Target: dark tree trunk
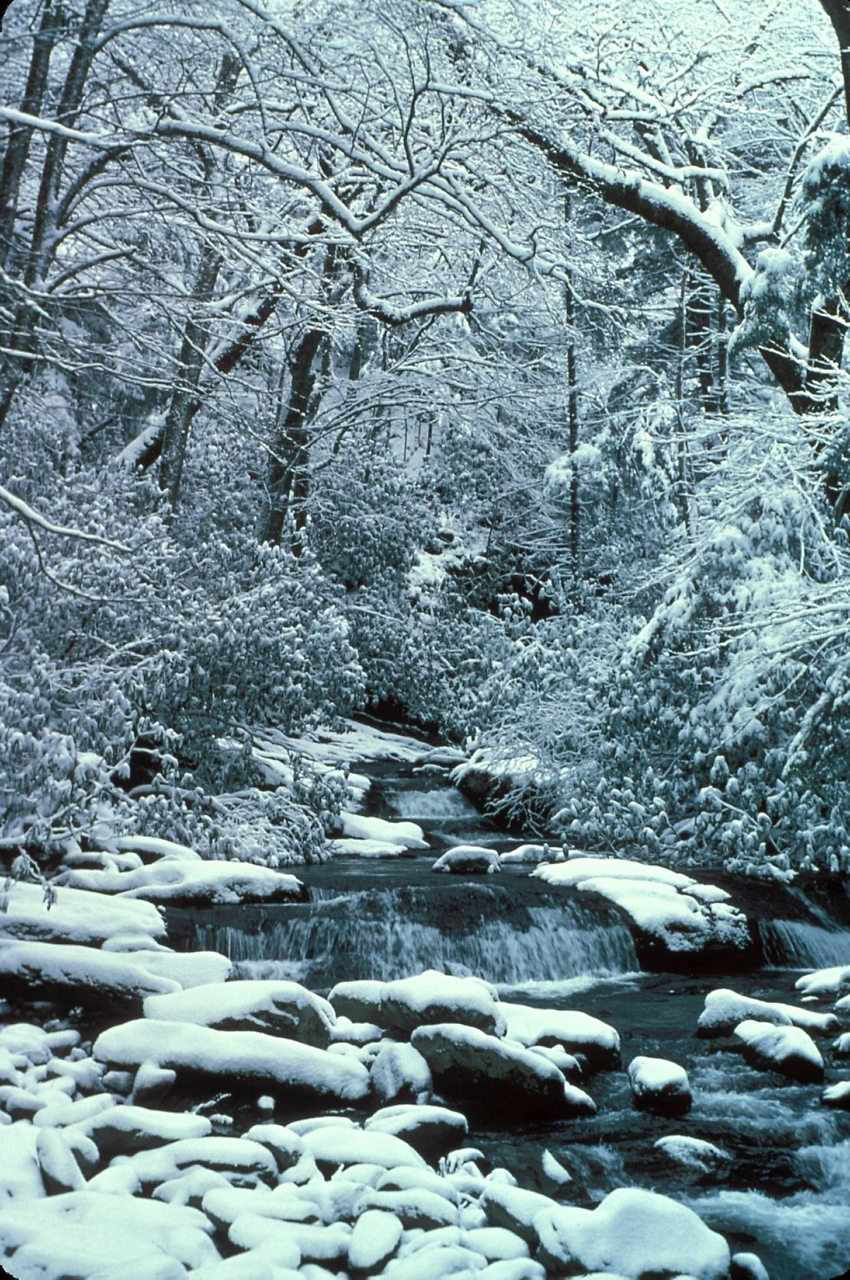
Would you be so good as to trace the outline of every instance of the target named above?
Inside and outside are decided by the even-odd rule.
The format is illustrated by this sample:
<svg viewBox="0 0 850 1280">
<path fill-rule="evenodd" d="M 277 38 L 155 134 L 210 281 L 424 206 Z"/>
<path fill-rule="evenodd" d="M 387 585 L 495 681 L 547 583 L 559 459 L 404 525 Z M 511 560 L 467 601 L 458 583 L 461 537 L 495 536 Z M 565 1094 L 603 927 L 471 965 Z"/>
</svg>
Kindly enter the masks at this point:
<svg viewBox="0 0 850 1280">
<path fill-rule="evenodd" d="M 568 406 L 568 449 L 571 459 L 578 448 L 579 417 L 578 378 L 576 349 L 574 332 L 575 320 L 575 307 L 571 279 L 565 288 L 565 316 L 568 329 L 567 360 Z M 577 467 L 573 463 L 570 486 L 570 554 L 574 578 L 578 580 L 579 568 L 580 536 L 580 514 L 579 477 Z"/>
<path fill-rule="evenodd" d="M 324 329 L 310 329 L 301 337 L 290 362 L 290 382 L 288 399 L 285 406 L 282 401 L 273 452 L 270 459 L 268 475 L 268 509 L 260 539 L 275 546 L 280 544 L 287 516 L 293 514 L 296 529 L 303 528 L 305 517 L 305 503 L 308 495 L 309 431 L 310 408 L 315 384 L 315 362 L 325 335 Z"/>
</svg>

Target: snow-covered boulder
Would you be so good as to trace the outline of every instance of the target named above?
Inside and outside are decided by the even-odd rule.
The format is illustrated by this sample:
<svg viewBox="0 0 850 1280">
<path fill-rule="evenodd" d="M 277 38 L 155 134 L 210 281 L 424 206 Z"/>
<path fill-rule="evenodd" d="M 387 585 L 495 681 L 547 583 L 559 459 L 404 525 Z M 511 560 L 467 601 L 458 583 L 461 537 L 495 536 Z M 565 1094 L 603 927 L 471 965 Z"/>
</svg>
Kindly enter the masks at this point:
<svg viewBox="0 0 850 1280">
<path fill-rule="evenodd" d="M 114 1155 L 157 1148 L 181 1140 L 203 1138 L 211 1133 L 211 1123 L 207 1117 L 190 1113 L 174 1113 L 133 1105 L 110 1107 L 86 1119 L 77 1121 L 65 1130 L 68 1136 L 79 1133 L 94 1141 L 102 1157 L 108 1158 Z"/>
<path fill-rule="evenodd" d="M 560 1207 L 544 1210 L 533 1220 L 540 1242 L 538 1257 L 553 1271 L 578 1270 L 582 1266 L 586 1271 L 615 1273 L 629 1280 L 650 1275 L 686 1275 L 697 1280 L 727 1280 L 730 1264 L 730 1251 L 724 1238 L 707 1227 L 692 1210 L 662 1195 L 634 1188 L 613 1190 L 594 1210 L 571 1207 Z"/>
<path fill-rule="evenodd" d="M 365 1210 L 357 1220 L 349 1243 L 348 1264 L 351 1271 L 363 1273 L 375 1273 L 381 1270 L 396 1251 L 402 1235 L 402 1223 L 395 1214 L 380 1210 Z"/>
<path fill-rule="evenodd" d="M 819 1050 L 809 1035 L 799 1027 L 778 1026 L 749 1019 L 740 1023 L 735 1029 L 734 1036 L 743 1046 L 744 1057 L 752 1065 L 762 1069 L 774 1070 L 792 1079 L 805 1083 L 818 1082 L 824 1078 L 824 1062 Z"/>
<path fill-rule="evenodd" d="M 506 1037 L 526 1047 L 561 1045 L 572 1054 L 581 1055 L 593 1068 L 612 1068 L 620 1064 L 620 1039 L 616 1030 L 608 1024 L 583 1012 L 577 1011 L 543 1009 L 502 1001 L 499 1006 L 507 1021 Z"/>
<path fill-rule="evenodd" d="M 555 1066 L 540 1055 L 469 1026 L 457 1023 L 444 1023 L 436 1026 L 422 1026 L 413 1033 L 412 1042 L 427 1060 L 437 1084 L 451 1095 L 473 1100 L 478 1108 L 503 1114 L 528 1117 L 579 1116 L 593 1114 L 597 1108 L 588 1095 L 566 1083 L 563 1075 Z"/>
<path fill-rule="evenodd" d="M 185 859 L 163 858 L 155 863 L 126 872 L 88 871 L 70 871 L 67 881 L 71 888 L 182 907 L 251 903 L 304 901 L 308 895 L 305 886 L 295 876 L 265 867 L 237 861 L 194 861 Z"/>
<path fill-rule="evenodd" d="M 389 1133 L 402 1138 L 429 1161 L 434 1162 L 456 1146 L 468 1134 L 468 1125 L 465 1115 L 441 1106 L 427 1105 L 400 1105 L 382 1108 L 364 1122 L 364 1130 Z"/>
<path fill-rule="evenodd" d="M 486 1180 L 481 1190 L 479 1203 L 491 1224 L 508 1229 L 532 1245 L 537 1245 L 538 1238 L 534 1223 L 538 1215 L 557 1207 L 557 1202 L 542 1194 L 504 1183 Z"/>
<path fill-rule="evenodd" d="M 416 857 L 416 851 L 401 844 L 375 839 L 340 838 L 329 841 L 329 848 L 332 856 L 349 857 L 359 857 L 380 860 L 402 857 Z"/>
<path fill-rule="evenodd" d="M 336 1016 L 330 1003 L 296 982 L 278 980 L 247 980 L 192 988 L 189 992 L 150 997 L 144 1004 L 145 1016 L 154 1019 L 192 1023 L 220 1030 L 256 1030 L 284 1036 L 323 1048 L 329 1045 Z"/>
<path fill-rule="evenodd" d="M 640 1055 L 634 1058 L 629 1065 L 628 1072 L 634 1107 L 664 1116 L 682 1116 L 691 1110 L 693 1098 L 687 1074 L 684 1068 L 668 1060 Z"/>
<path fill-rule="evenodd" d="M 652 1146 L 672 1162 L 700 1174 L 712 1173 L 730 1163 L 732 1158 L 729 1154 L 708 1141 L 687 1135 L 666 1135 L 656 1141 Z"/>
<path fill-rule="evenodd" d="M 85 1178 L 73 1148 L 62 1131 L 51 1128 L 44 1128 L 36 1131 L 36 1154 L 45 1190 L 49 1196 L 83 1189 L 85 1185 Z"/>
<path fill-rule="evenodd" d="M 690 963 L 694 953 L 714 962 L 732 959 L 751 952 L 754 944 L 746 917 L 726 900 L 728 894 L 714 886 L 703 886 L 690 877 L 665 867 L 623 859 L 572 855 L 564 862 L 539 866 L 531 873 L 551 885 L 601 895 L 625 914 L 631 926 L 642 961 L 651 967 L 678 968 Z"/>
<path fill-rule="evenodd" d="M 850 1032 L 845 1032 L 837 1038 L 833 1045 L 833 1049 L 837 1056 L 843 1057 L 850 1056 Z"/>
<path fill-rule="evenodd" d="M 369 1096 L 369 1074 L 359 1062 L 298 1042 L 251 1031 L 220 1031 L 197 1024 L 139 1019 L 106 1030 L 96 1040 L 93 1053 L 96 1059 L 116 1067 L 137 1069 L 143 1062 L 151 1062 L 186 1075 L 226 1078 L 229 1086 L 273 1086 L 277 1097 L 312 1099 L 345 1104 L 357 1103 Z"/>
<path fill-rule="evenodd" d="M 364 1130 L 358 1127 L 323 1126 L 302 1135 L 305 1151 L 312 1156 L 318 1165 L 336 1166 L 363 1163 L 380 1165 L 387 1169 L 408 1165 L 423 1167 L 425 1162 L 409 1143 L 395 1135 L 377 1130 Z"/>
<path fill-rule="evenodd" d="M 564 850 L 558 846 L 550 846 L 546 841 L 542 844 L 530 843 L 523 844 L 511 850 L 503 852 L 500 856 L 500 863 L 508 865 L 529 863 L 535 865 L 545 862 L 555 862 L 563 861 L 565 857 Z"/>
<path fill-rule="evenodd" d="M 97 1276 L 122 1274 L 148 1280 L 175 1275 L 175 1269 L 167 1270 L 172 1262 L 191 1269 L 218 1261 L 220 1256 L 210 1237 L 214 1228 L 204 1214 L 196 1210 L 130 1196 L 117 1195 L 106 1197 L 90 1189 L 51 1197 L 47 1200 L 17 1201 L 0 1210 L 0 1249 L 15 1275 L 43 1280 L 88 1280 Z"/>
<path fill-rule="evenodd" d="M 370 1070 L 373 1091 L 377 1099 L 386 1104 L 398 1101 L 427 1099 L 431 1092 L 433 1083 L 429 1066 L 422 1056 L 411 1044 L 390 1042 L 383 1044 L 373 1059 Z"/>
<path fill-rule="evenodd" d="M 9 890 L 6 909 L 0 916 L 0 939 L 9 939 L 99 946 L 113 936 L 131 934 L 147 936 L 153 941 L 165 937 L 166 929 L 163 917 L 156 907 L 149 903 L 110 899 L 96 893 L 64 887 L 57 890 L 55 900 L 48 908 L 42 886 L 20 881 Z"/>
<path fill-rule="evenodd" d="M 24 997 L 62 1001 L 73 1004 L 89 1004 L 103 1006 L 141 1006 L 145 996 L 181 991 L 180 983 L 154 972 L 136 957 L 143 953 L 122 954 L 110 953 L 88 946 L 39 942 L 18 942 L 0 946 L 0 982 L 6 992 Z"/>
<path fill-rule="evenodd" d="M 850 1081 L 838 1081 L 824 1090 L 821 1099 L 822 1105 L 835 1109 L 850 1110 Z"/>
<path fill-rule="evenodd" d="M 392 1213 L 397 1216 L 406 1230 L 429 1230 L 456 1226 L 458 1221 L 458 1209 L 451 1199 L 428 1188 L 413 1185 L 403 1189 L 378 1189 L 364 1188 L 357 1204 L 356 1212 L 375 1209 Z"/>
<path fill-rule="evenodd" d="M 797 979 L 795 986 L 804 996 L 819 996 L 839 994 L 845 991 L 850 991 L 850 965 L 844 965 L 826 968 L 804 975 Z"/>
<path fill-rule="evenodd" d="M 452 976 L 428 970 L 419 975 L 387 982 L 366 980 L 339 983 L 330 991 L 329 999 L 337 1013 L 355 1020 L 375 1023 L 392 1032 L 407 1035 L 418 1026 L 448 1021 L 465 1023 L 490 1033 L 503 1034 L 504 1021 L 497 998 L 489 985 L 478 978 Z"/>
<path fill-rule="evenodd" d="M 779 1026 L 795 1025 L 802 1028 L 811 1034 L 830 1035 L 838 1031 L 839 1023 L 835 1016 L 776 1002 L 769 1002 L 741 995 L 729 989 L 717 989 L 707 994 L 703 1012 L 699 1017 L 697 1034 L 704 1037 L 711 1037 L 731 1033 L 740 1022 L 751 1019 Z"/>
<path fill-rule="evenodd" d="M 432 871 L 460 874 L 484 874 L 500 871 L 500 858 L 495 850 L 483 846 L 469 845 L 460 845 L 450 849 L 433 863 Z"/>
<path fill-rule="evenodd" d="M 411 851 L 428 849 L 428 844 L 424 837 L 422 828 L 415 823 L 406 821 L 394 822 L 379 818 L 344 811 L 339 818 L 343 836 L 347 838 L 373 840 L 395 845 Z"/>
</svg>

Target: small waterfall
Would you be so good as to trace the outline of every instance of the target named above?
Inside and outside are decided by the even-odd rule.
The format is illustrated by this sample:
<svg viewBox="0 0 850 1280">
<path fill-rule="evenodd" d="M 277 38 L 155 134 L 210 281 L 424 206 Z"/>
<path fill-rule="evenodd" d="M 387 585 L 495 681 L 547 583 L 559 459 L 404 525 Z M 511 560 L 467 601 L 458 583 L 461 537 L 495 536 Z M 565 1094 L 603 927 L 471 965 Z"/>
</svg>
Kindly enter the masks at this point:
<svg viewBox="0 0 850 1280">
<path fill-rule="evenodd" d="M 385 980 L 414 974 L 430 968 L 459 975 L 473 974 L 495 983 L 510 984 L 559 980 L 586 975 L 602 977 L 635 971 L 639 967 L 630 932 L 612 912 L 593 910 L 571 903 L 518 905 L 500 894 L 475 894 L 469 889 L 464 893 L 382 890 L 342 895 L 314 890 L 314 901 L 283 908 L 253 929 L 195 922 L 197 947 L 219 950 L 238 963 L 243 976 L 291 978 L 314 988 L 326 988 L 343 979 L 370 978 Z"/>
<path fill-rule="evenodd" d="M 850 931 L 799 920 L 758 921 L 758 928 L 766 963 L 777 968 L 793 968 L 816 969 L 850 964 Z"/>
</svg>

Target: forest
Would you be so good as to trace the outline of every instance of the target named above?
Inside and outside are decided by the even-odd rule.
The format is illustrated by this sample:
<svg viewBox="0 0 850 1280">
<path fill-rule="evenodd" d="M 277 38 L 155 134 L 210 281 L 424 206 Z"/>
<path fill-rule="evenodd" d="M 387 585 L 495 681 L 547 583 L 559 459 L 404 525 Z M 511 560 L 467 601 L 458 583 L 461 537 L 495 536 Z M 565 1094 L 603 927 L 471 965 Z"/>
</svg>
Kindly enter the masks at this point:
<svg viewBox="0 0 850 1280">
<path fill-rule="evenodd" d="M 340 788 L 294 755 L 286 785 L 264 786 L 252 745 L 259 725 L 294 734 L 363 710 L 476 753 L 479 793 L 506 824 L 556 833 L 575 847 L 764 876 L 850 867 L 850 654 L 850 433 L 842 353 L 850 312 L 850 5 L 844 0 L 697 0 L 661 5 L 642 0 L 212 0 L 14 0 L 3 16 L 0 199 L 0 848 L 38 863 L 120 833 L 185 841 L 209 855 L 279 865 L 320 859 Z"/>
</svg>

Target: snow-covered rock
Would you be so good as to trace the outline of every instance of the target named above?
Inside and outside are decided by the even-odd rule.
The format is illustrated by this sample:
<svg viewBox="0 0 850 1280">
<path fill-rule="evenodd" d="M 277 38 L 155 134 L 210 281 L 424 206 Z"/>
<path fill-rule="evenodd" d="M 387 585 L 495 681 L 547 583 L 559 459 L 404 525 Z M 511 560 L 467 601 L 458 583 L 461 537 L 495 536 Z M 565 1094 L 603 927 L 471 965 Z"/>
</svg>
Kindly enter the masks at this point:
<svg viewBox="0 0 850 1280">
<path fill-rule="evenodd" d="M 481 874 L 500 871 L 500 855 L 494 850 L 483 846 L 469 845 L 461 845 L 449 849 L 434 862 L 431 871 L 461 874 Z"/>
<path fill-rule="evenodd" d="M 553 1010 L 543 1009 L 502 1001 L 499 1006 L 507 1022 L 506 1037 L 526 1047 L 563 1045 L 571 1054 L 579 1054 L 593 1067 L 612 1068 L 620 1063 L 620 1039 L 616 1030 L 608 1024 L 581 1011 Z"/>
<path fill-rule="evenodd" d="M 775 1026 L 771 1024 L 748 1019 L 742 1022 L 735 1028 L 734 1037 L 742 1044 L 745 1059 L 753 1065 L 762 1069 L 771 1069 L 803 1083 L 817 1082 L 822 1080 L 824 1072 L 823 1058 L 811 1037 L 801 1028 L 792 1026 Z"/>
<path fill-rule="evenodd" d="M 323 1126 L 302 1135 L 305 1150 L 320 1165 L 325 1164 L 335 1166 L 362 1163 L 381 1165 L 387 1169 L 408 1165 L 415 1167 L 423 1167 L 425 1162 L 409 1143 L 391 1133 L 383 1132 L 376 1129 L 366 1130 L 355 1127 Z"/>
<path fill-rule="evenodd" d="M 83 1189 L 85 1185 L 85 1178 L 78 1162 L 76 1154 L 66 1137 L 59 1129 L 43 1128 L 36 1131 L 36 1154 L 45 1190 L 49 1196 Z"/>
<path fill-rule="evenodd" d="M 237 861 L 195 861 L 184 859 L 162 858 L 155 863 L 125 872 L 72 870 L 67 875 L 67 883 L 74 889 L 184 907 L 246 903 L 302 901 L 307 899 L 307 889 L 295 876 L 265 867 Z"/>
<path fill-rule="evenodd" d="M 299 1042 L 250 1031 L 228 1032 L 188 1023 L 139 1019 L 108 1029 L 99 1036 L 93 1048 L 96 1060 L 121 1068 L 137 1068 L 145 1061 L 182 1073 L 227 1078 L 229 1085 L 273 1085 L 277 1096 L 356 1104 L 369 1094 L 369 1074 L 360 1063 Z"/>
<path fill-rule="evenodd" d="M 207 1117 L 193 1113 L 169 1112 L 133 1105 L 124 1105 L 106 1109 L 67 1128 L 66 1135 L 71 1137 L 73 1133 L 81 1133 L 94 1142 L 103 1157 L 157 1148 L 180 1140 L 203 1138 L 211 1133 L 211 1122 Z"/>
<path fill-rule="evenodd" d="M 687 1074 L 684 1068 L 668 1060 L 640 1055 L 634 1058 L 629 1065 L 628 1072 L 633 1102 L 637 1109 L 668 1116 L 682 1116 L 692 1108 L 693 1098 Z"/>
<path fill-rule="evenodd" d="M 665 1135 L 653 1144 L 655 1149 L 661 1152 L 669 1159 L 677 1164 L 704 1174 L 713 1172 L 731 1161 L 732 1156 L 708 1141 L 687 1135 Z"/>
<path fill-rule="evenodd" d="M 157 1276 L 174 1276 L 175 1271 L 166 1269 L 173 1261 L 191 1269 L 218 1261 L 221 1256 L 210 1238 L 213 1227 L 201 1211 L 129 1196 L 111 1195 L 106 1205 L 103 1196 L 89 1189 L 52 1197 L 47 1200 L 17 1201 L 0 1210 L 0 1249 L 16 1275 L 44 1280 L 80 1280 L 118 1274 L 152 1280 Z"/>
<path fill-rule="evenodd" d="M 131 852 L 137 854 L 143 863 L 153 862 L 159 859 L 166 859 L 186 861 L 200 861 L 202 856 L 190 847 L 176 842 L 161 838 L 137 835 L 121 836 L 114 842 L 117 850 Z"/>
<path fill-rule="evenodd" d="M 465 1023 L 491 1033 L 500 1034 L 504 1031 L 504 1021 L 497 998 L 489 985 L 478 978 L 450 976 L 430 969 L 417 976 L 387 982 L 366 980 L 339 983 L 330 991 L 329 999 L 337 1012 L 354 1020 L 377 1023 L 390 1031 L 406 1035 L 421 1025 L 448 1021 Z"/>
<path fill-rule="evenodd" d="M 595 1113 L 595 1105 L 586 1093 L 566 1083 L 563 1074 L 548 1060 L 517 1045 L 487 1034 L 477 1028 L 457 1023 L 444 1023 L 439 1025 L 419 1027 L 413 1034 L 411 1041 L 427 1060 L 436 1082 L 451 1095 L 474 1100 L 477 1108 L 525 1117 L 585 1115 Z"/>
<path fill-rule="evenodd" d="M 811 1034 L 828 1035 L 836 1033 L 839 1025 L 836 1016 L 777 1002 L 769 1002 L 741 995 L 729 989 L 718 989 L 706 994 L 704 1009 L 698 1021 L 698 1035 L 708 1037 L 731 1033 L 739 1022 L 751 1019 L 779 1026 L 795 1025 L 802 1028 Z"/>
<path fill-rule="evenodd" d="M 184 1138 L 153 1148 L 115 1156 L 111 1168 L 129 1168 L 143 1187 L 151 1187 L 177 1178 L 187 1169 L 198 1166 L 224 1174 L 235 1186 L 252 1187 L 261 1182 L 276 1185 L 278 1170 L 274 1155 L 264 1146 L 243 1138 L 212 1136 Z"/>
<path fill-rule="evenodd" d="M 373 1091 L 377 1099 L 384 1103 L 422 1099 L 426 1101 L 431 1092 L 433 1083 L 430 1070 L 427 1063 L 420 1053 L 410 1044 L 389 1041 L 383 1044 L 373 1059 L 370 1070 Z"/>
<path fill-rule="evenodd" d="M 181 978 L 190 980 L 194 974 L 211 978 L 217 970 L 222 982 L 232 968 L 226 958 L 210 953 L 187 955 L 156 951 L 112 952 L 81 945 L 43 942 L 14 942 L 0 947 L 0 981 L 10 993 L 71 1003 L 110 1006 L 141 1006 L 145 997 L 180 992 L 184 988 Z"/>
<path fill-rule="evenodd" d="M 150 997 L 144 1004 L 145 1016 L 159 1020 L 189 1022 L 221 1030 L 257 1030 L 287 1037 L 323 1048 L 329 1045 L 336 1016 L 330 1003 L 296 982 L 277 980 L 246 980 L 192 988 L 189 992 Z"/>
<path fill-rule="evenodd" d="M 377 839 L 339 838 L 329 841 L 329 846 L 332 856 L 361 857 L 381 860 L 416 855 L 416 850 L 401 844 Z"/>
<path fill-rule="evenodd" d="M 715 956 L 748 951 L 753 945 L 746 917 L 723 899 L 726 893 L 720 889 L 709 893 L 692 878 L 665 867 L 623 859 L 582 856 L 571 857 L 566 862 L 538 866 L 532 873 L 549 884 L 599 894 L 625 913 L 635 931 L 637 944 L 651 960 L 671 964 L 693 953 L 707 953 Z"/>
<path fill-rule="evenodd" d="M 850 1056 L 850 1032 L 845 1032 L 837 1038 L 833 1045 L 833 1049 L 837 1056 Z"/>
<path fill-rule="evenodd" d="M 412 1186 L 402 1189 L 364 1189 L 357 1205 L 358 1214 L 371 1208 L 391 1213 L 397 1216 L 406 1230 L 422 1229 L 427 1230 L 456 1225 L 458 1221 L 458 1209 L 452 1200 L 433 1190 L 420 1186 Z"/>
<path fill-rule="evenodd" d="M 404 1139 L 417 1151 L 432 1162 L 452 1149 L 468 1132 L 468 1125 L 465 1115 L 441 1106 L 423 1105 L 396 1105 L 380 1109 L 365 1121 L 363 1129 L 393 1134 Z"/>
<path fill-rule="evenodd" d="M 797 979 L 795 986 L 804 996 L 819 996 L 837 994 L 850 989 L 850 965 L 843 965 L 826 968 L 804 975 Z"/>
<path fill-rule="evenodd" d="M 0 915 L 0 938 L 97 946 L 116 935 L 134 934 L 148 936 L 152 941 L 165 936 L 166 928 L 162 915 L 151 903 L 109 899 L 99 894 L 65 887 L 57 889 L 55 901 L 48 908 L 41 885 L 20 881 L 9 890 L 6 911 Z"/>
<path fill-rule="evenodd" d="M 565 856 L 563 848 L 556 846 L 550 846 L 546 841 L 542 844 L 527 843 L 505 852 L 500 855 L 500 863 L 509 865 L 529 863 L 537 865 L 542 862 L 550 862 L 563 861 Z"/>
<path fill-rule="evenodd" d="M 530 1244 L 537 1245 L 538 1238 L 534 1223 L 539 1214 L 557 1207 L 557 1202 L 542 1194 L 488 1179 L 484 1184 L 480 1197 L 480 1205 L 491 1224 L 509 1229 Z"/>
<path fill-rule="evenodd" d="M 338 818 L 345 838 L 376 840 L 384 843 L 393 844 L 412 851 L 427 849 L 428 845 L 421 827 L 412 822 L 406 821 L 394 822 L 375 817 L 343 811 Z"/>
<path fill-rule="evenodd" d="M 651 1274 L 693 1277 L 697 1280 L 727 1280 L 730 1263 L 729 1247 L 723 1237 L 708 1228 L 692 1210 L 662 1195 L 634 1188 L 613 1190 L 594 1210 L 571 1207 L 560 1207 L 543 1210 L 533 1221 L 540 1241 L 539 1258 L 552 1270 L 576 1269 L 580 1266 L 591 1272 L 613 1272 L 629 1280 Z"/>
<path fill-rule="evenodd" d="M 821 1103 L 828 1107 L 837 1109 L 850 1110 L 850 1081 L 845 1080 L 836 1083 L 826 1088 L 821 1096 Z"/>
<path fill-rule="evenodd" d="M 395 1214 L 381 1210 L 365 1210 L 358 1219 L 349 1242 L 348 1265 L 352 1271 L 370 1274 L 381 1270 L 395 1252 L 401 1239 L 403 1229 L 401 1221 Z"/>
</svg>

